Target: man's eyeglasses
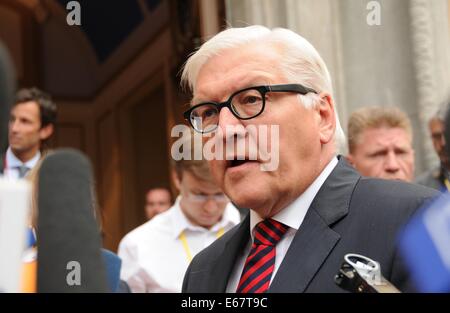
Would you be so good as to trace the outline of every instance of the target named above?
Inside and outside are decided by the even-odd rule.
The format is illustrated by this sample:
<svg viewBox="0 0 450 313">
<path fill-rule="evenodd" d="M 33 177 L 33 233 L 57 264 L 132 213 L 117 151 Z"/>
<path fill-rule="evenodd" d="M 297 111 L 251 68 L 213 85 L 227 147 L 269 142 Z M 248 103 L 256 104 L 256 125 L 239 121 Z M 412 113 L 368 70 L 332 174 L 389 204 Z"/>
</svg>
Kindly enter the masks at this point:
<svg viewBox="0 0 450 313">
<path fill-rule="evenodd" d="M 269 92 L 292 92 L 304 95 L 311 92 L 318 94 L 315 90 L 299 84 L 284 84 L 282 85 L 271 85 L 251 87 L 240 90 L 232 94 L 227 101 L 221 103 L 215 102 L 203 102 L 192 107 L 184 113 L 184 118 L 189 121 L 190 125 L 197 131 L 201 133 L 208 133 L 214 131 L 218 126 L 220 110 L 225 107 L 229 109 L 235 117 L 244 120 L 255 118 L 263 112 L 265 107 L 265 95 Z"/>
<path fill-rule="evenodd" d="M 190 201 L 198 203 L 202 203 L 206 202 L 210 198 L 219 203 L 229 202 L 227 201 L 229 201 L 228 197 L 224 194 L 210 195 L 204 195 L 194 194 L 189 192 L 187 195 L 187 197 Z"/>
</svg>

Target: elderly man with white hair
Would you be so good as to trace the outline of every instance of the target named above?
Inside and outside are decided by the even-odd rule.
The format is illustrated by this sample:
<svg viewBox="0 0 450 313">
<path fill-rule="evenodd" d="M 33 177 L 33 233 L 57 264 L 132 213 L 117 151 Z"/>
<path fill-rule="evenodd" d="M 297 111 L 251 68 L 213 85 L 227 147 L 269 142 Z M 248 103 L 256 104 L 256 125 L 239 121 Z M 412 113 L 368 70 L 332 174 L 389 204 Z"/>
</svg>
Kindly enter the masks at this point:
<svg viewBox="0 0 450 313">
<path fill-rule="evenodd" d="M 401 290 L 413 290 L 397 251 L 396 242 L 397 231 L 422 203 L 435 195 L 432 190 L 406 183 L 361 177 L 337 152 L 336 146 L 344 139 L 337 115 L 330 76 L 326 66 L 319 54 L 308 41 L 290 30 L 278 28 L 273 30 L 260 26 L 225 29 L 205 43 L 187 60 L 182 77 L 194 93 L 190 108 L 184 115 L 194 129 L 204 134 L 205 143 L 244 145 L 246 149 L 224 149 L 224 155 L 207 161 L 217 183 L 236 206 L 250 208 L 250 214 L 237 226 L 196 256 L 187 270 L 183 285 L 183 292 L 231 292 L 248 293 L 271 292 L 343 292 L 333 280 L 346 254 L 354 252 L 379 261 L 383 275 Z M 277 129 L 275 144 L 279 146 L 279 155 L 270 155 L 278 159 L 278 168 L 264 171 L 264 164 L 271 161 L 266 158 L 250 158 L 250 151 L 271 150 L 274 146 L 262 147 L 268 142 L 255 140 L 255 136 L 264 131 L 271 137 L 273 129 Z"/>
<path fill-rule="evenodd" d="M 429 121 L 428 126 L 434 149 L 439 158 L 440 164 L 436 167 L 429 170 L 416 178 L 416 183 L 441 191 L 450 191 L 450 161 L 447 154 L 446 141 L 444 136 L 445 126 L 445 121 L 449 106 L 450 106 L 450 99 L 446 102 L 442 103 L 435 114 L 431 118 Z"/>
</svg>

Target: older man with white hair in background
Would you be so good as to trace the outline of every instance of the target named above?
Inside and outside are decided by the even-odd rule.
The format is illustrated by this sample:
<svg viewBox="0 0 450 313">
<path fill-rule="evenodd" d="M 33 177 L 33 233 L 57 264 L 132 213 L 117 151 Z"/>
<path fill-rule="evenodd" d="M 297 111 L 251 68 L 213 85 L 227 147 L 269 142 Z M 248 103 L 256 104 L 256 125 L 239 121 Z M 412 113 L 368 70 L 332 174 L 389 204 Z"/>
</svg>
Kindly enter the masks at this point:
<svg viewBox="0 0 450 313">
<path fill-rule="evenodd" d="M 416 179 L 416 183 L 442 191 L 446 191 L 450 190 L 450 161 L 447 154 L 446 141 L 444 136 L 446 116 L 450 102 L 450 101 L 442 104 L 437 111 L 429 121 L 428 126 L 434 149 L 439 158 L 440 164 L 436 167 L 422 174 Z"/>
<path fill-rule="evenodd" d="M 424 201 L 436 195 L 426 188 L 401 182 L 364 178 L 336 153 L 338 141 L 343 139 L 342 132 L 337 116 L 330 76 L 325 64 L 319 54 L 307 40 L 290 30 L 280 28 L 272 30 L 262 26 L 225 29 L 205 43 L 188 59 L 182 76 L 193 92 L 191 107 L 184 115 L 195 130 L 205 134 L 205 140 L 226 144 L 232 140 L 238 145 L 247 141 L 245 153 L 224 156 L 210 160 L 209 165 L 217 183 L 237 206 L 249 208 L 251 213 L 241 223 L 195 257 L 187 270 L 183 285 L 183 292 L 231 292 L 248 293 L 271 292 L 342 292 L 333 280 L 347 253 L 358 253 L 380 262 L 383 275 L 401 290 L 413 290 L 397 252 L 396 241 L 397 231 Z M 249 130 L 251 125 L 259 131 L 271 131 L 271 125 L 278 125 L 279 137 L 276 143 L 279 147 L 278 167 L 270 171 L 262 170 L 264 164 L 271 161 L 264 158 L 251 159 L 248 154 L 252 149 L 261 150 L 264 143 L 249 139 L 256 134 Z"/>
</svg>

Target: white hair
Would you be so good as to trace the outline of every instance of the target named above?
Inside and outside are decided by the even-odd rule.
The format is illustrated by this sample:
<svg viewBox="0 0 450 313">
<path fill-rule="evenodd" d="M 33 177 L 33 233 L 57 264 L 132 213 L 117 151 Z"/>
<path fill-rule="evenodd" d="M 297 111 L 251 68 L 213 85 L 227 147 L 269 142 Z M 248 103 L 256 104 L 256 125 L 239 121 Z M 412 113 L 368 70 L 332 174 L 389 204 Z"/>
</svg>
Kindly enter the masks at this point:
<svg viewBox="0 0 450 313">
<path fill-rule="evenodd" d="M 450 106 L 450 100 L 449 100 L 440 104 L 434 115 L 431 117 L 430 121 L 433 120 L 438 120 L 444 122 L 445 122 L 446 117 L 448 110 Z"/>
<path fill-rule="evenodd" d="M 219 33 L 206 42 L 194 53 L 189 58 L 185 64 L 181 77 L 182 84 L 187 85 L 193 91 L 194 91 L 198 74 L 203 65 L 211 58 L 228 49 L 240 47 L 243 45 L 256 42 L 262 42 L 282 48 L 280 52 L 280 62 L 282 71 L 289 83 L 297 83 L 313 89 L 319 92 L 324 92 L 329 93 L 333 99 L 333 91 L 331 77 L 327 68 L 323 60 L 315 48 L 303 37 L 290 30 L 282 28 L 278 28 L 270 29 L 263 26 L 256 25 L 240 28 L 229 28 Z M 336 108 L 335 111 L 336 122 L 335 139 L 335 143 L 337 147 L 345 145 L 345 136 L 340 123 Z M 300 96 L 302 104 L 309 108 L 318 103 L 319 99 L 316 95 L 311 93 L 307 96 Z M 311 94 L 316 101 L 311 101 Z"/>
</svg>

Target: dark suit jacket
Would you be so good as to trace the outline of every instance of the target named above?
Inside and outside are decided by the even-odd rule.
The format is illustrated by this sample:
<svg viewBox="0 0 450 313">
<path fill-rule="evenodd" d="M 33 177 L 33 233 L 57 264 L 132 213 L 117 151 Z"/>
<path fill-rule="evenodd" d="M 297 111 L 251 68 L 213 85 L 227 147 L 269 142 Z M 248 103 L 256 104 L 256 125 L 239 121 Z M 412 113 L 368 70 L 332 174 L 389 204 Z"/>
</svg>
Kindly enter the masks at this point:
<svg viewBox="0 0 450 313">
<path fill-rule="evenodd" d="M 396 247 L 397 233 L 401 227 L 424 201 L 428 200 L 439 194 L 432 189 L 407 183 L 362 177 L 341 156 L 338 164 L 324 183 L 312 203 L 301 226 L 297 232 L 269 288 L 269 292 L 344 292 L 333 282 L 346 253 L 356 253 L 372 258 L 380 263 L 383 276 L 403 291 L 413 291 L 412 286 Z M 187 270 L 183 284 L 182 292 L 225 292 L 228 280 L 237 258 L 250 239 L 249 226 L 249 214 L 242 222 L 196 256 Z"/>
</svg>

